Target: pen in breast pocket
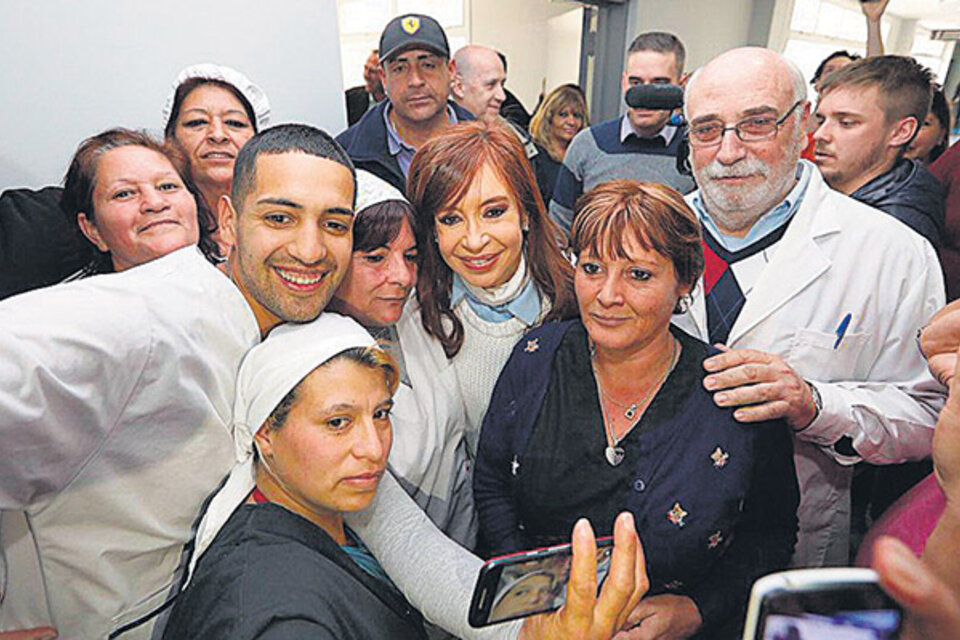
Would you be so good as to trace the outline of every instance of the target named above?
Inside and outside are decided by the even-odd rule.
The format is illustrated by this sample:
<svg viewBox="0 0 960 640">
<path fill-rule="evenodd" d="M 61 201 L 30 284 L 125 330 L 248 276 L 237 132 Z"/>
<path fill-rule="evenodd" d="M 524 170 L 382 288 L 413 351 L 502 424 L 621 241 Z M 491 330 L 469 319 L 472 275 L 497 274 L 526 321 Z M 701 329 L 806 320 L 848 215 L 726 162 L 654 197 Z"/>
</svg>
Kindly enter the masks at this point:
<svg viewBox="0 0 960 640">
<path fill-rule="evenodd" d="M 836 340 L 833 347 L 836 351 L 840 345 L 848 328 L 850 322 L 852 317 L 850 313 L 847 313 L 840 322 L 835 332 L 837 336 Z"/>
</svg>

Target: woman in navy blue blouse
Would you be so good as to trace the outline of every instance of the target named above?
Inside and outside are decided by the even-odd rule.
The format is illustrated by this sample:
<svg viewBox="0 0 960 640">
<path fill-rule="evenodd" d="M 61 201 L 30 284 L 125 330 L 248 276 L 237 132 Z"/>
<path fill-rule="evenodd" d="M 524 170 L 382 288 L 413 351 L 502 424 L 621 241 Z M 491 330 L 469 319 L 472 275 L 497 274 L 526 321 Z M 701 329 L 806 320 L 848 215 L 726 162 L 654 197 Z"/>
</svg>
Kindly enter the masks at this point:
<svg viewBox="0 0 960 640">
<path fill-rule="evenodd" d="M 756 577 L 787 566 L 795 545 L 799 496 L 788 429 L 781 421 L 746 425 L 736 422 L 731 409 L 717 407 L 703 386 L 703 360 L 718 351 L 670 325 L 671 315 L 683 310 L 704 266 L 698 220 L 677 192 L 661 185 L 613 180 L 581 197 L 572 231 L 572 250 L 577 257 L 576 290 L 581 319 L 545 324 L 526 335 L 515 348 L 497 384 L 481 432 L 474 484 L 482 542 L 492 556 L 563 541 L 577 518 L 587 516 L 602 536 L 610 533 L 616 514 L 625 507 L 633 511 L 646 550 L 652 589 L 630 618 L 647 638 L 734 637 L 739 629 L 750 585 Z"/>
</svg>

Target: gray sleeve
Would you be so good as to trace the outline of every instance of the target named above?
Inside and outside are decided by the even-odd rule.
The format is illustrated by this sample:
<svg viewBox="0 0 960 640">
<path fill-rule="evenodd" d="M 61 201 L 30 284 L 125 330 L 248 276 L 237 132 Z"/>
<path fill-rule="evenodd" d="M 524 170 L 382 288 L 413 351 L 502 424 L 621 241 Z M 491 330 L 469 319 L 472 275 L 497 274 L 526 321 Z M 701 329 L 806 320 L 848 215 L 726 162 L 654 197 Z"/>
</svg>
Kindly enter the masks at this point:
<svg viewBox="0 0 960 640">
<path fill-rule="evenodd" d="M 463 640 L 514 640 L 519 636 L 522 620 L 476 629 L 470 626 L 467 620 L 469 604 L 482 561 L 444 535 L 403 490 L 391 474 L 386 473 L 373 502 L 365 511 L 345 514 L 347 522 L 373 554 L 396 585 L 426 619 Z"/>
</svg>

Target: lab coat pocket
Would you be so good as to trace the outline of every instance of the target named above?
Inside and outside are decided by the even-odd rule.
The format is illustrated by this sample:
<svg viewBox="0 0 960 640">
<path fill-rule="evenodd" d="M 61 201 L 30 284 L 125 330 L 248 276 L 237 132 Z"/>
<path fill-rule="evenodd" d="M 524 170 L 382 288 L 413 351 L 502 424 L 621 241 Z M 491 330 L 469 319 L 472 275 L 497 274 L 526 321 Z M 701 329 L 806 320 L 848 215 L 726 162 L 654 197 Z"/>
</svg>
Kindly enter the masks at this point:
<svg viewBox="0 0 960 640">
<path fill-rule="evenodd" d="M 802 376 L 816 381 L 829 382 L 855 379 L 861 354 L 870 336 L 866 333 L 847 332 L 839 340 L 836 333 L 827 333 L 800 328 L 793 336 L 787 361 Z"/>
</svg>

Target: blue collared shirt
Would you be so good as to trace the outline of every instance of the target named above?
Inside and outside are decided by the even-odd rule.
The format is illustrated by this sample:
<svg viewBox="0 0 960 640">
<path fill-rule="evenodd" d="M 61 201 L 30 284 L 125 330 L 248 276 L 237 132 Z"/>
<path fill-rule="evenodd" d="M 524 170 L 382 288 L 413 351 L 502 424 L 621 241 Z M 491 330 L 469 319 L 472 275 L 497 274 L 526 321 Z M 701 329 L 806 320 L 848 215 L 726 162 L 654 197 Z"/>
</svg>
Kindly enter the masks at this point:
<svg viewBox="0 0 960 640">
<path fill-rule="evenodd" d="M 404 177 L 407 177 L 412 160 L 417 150 L 405 142 L 401 138 L 390 118 L 389 115 L 392 110 L 392 105 L 388 103 L 383 111 L 387 132 L 387 142 L 390 155 L 396 157 Z M 450 124 L 455 124 L 458 122 L 457 115 L 449 103 L 446 106 L 446 111 Z"/>
<path fill-rule="evenodd" d="M 514 316 L 529 326 L 534 325 L 539 318 L 541 310 L 540 296 L 532 278 L 525 284 L 520 294 L 504 305 L 492 307 L 478 300 L 470 294 L 459 275 L 454 274 L 451 296 L 451 308 L 454 308 L 464 297 L 471 308 L 480 318 L 489 322 L 499 323 L 507 321 Z"/>
<path fill-rule="evenodd" d="M 786 224 L 799 209 L 808 186 L 813 165 L 808 160 L 800 160 L 797 166 L 797 182 L 788 194 L 785 199 L 758 220 L 744 237 L 739 237 L 722 233 L 708 214 L 699 189 L 692 195 L 692 202 L 703 225 L 724 248 L 732 252 L 738 251 L 753 244 Z"/>
<path fill-rule="evenodd" d="M 664 146 L 668 146 L 671 142 L 677 130 L 676 126 L 669 124 L 665 125 L 658 133 L 653 136 L 647 137 L 640 136 L 633 127 L 627 114 L 624 114 L 621 119 L 620 134 L 620 139 L 621 143 L 625 142 L 631 135 L 643 140 L 653 140 L 661 136 L 664 140 Z"/>
</svg>

